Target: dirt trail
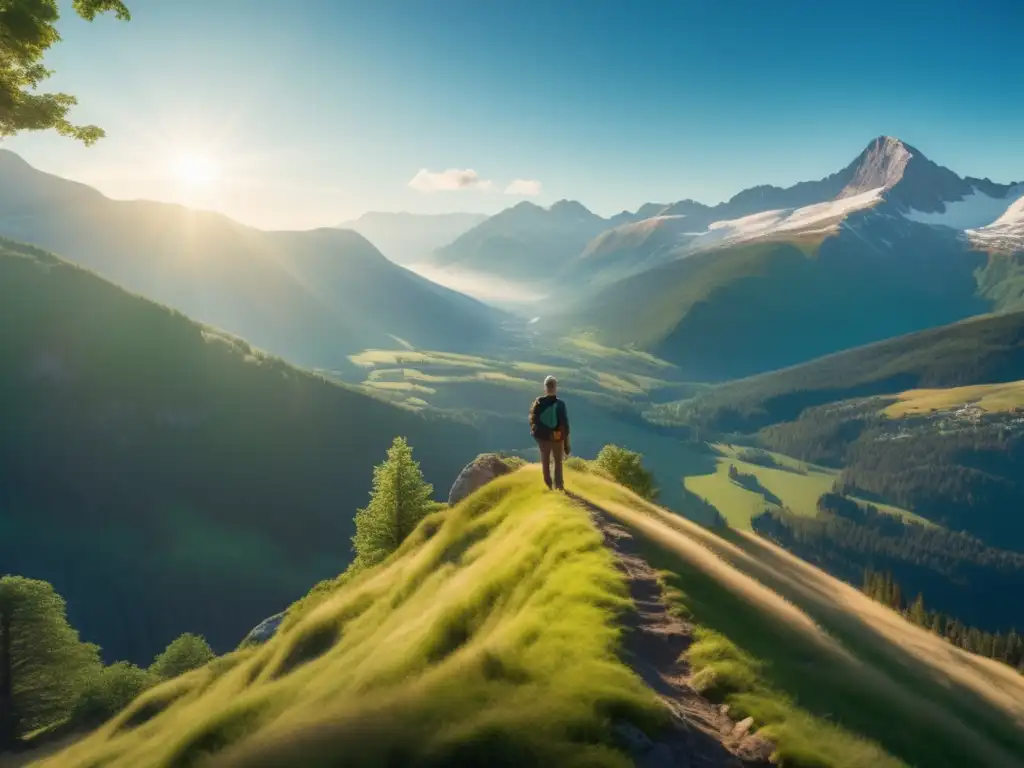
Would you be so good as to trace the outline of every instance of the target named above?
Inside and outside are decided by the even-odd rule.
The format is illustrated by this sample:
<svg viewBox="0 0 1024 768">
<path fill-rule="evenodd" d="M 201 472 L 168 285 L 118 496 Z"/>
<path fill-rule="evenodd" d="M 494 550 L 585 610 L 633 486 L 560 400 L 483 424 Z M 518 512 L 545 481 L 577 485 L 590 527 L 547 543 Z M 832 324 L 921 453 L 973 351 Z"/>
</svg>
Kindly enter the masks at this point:
<svg viewBox="0 0 1024 768">
<path fill-rule="evenodd" d="M 628 530 L 615 522 L 608 513 L 579 496 L 568 494 L 590 513 L 628 580 L 629 591 L 635 607 L 625 620 L 624 659 L 665 704 L 671 714 L 673 728 L 655 744 L 640 738 L 633 748 L 637 766 L 685 768 L 755 768 L 771 766 L 772 745 L 759 737 L 747 732 L 748 724 L 736 724 L 722 709 L 699 694 L 690 683 L 691 669 L 682 655 L 693 641 L 693 625 L 673 615 L 669 610 L 656 573 L 640 554 L 637 542 Z"/>
</svg>

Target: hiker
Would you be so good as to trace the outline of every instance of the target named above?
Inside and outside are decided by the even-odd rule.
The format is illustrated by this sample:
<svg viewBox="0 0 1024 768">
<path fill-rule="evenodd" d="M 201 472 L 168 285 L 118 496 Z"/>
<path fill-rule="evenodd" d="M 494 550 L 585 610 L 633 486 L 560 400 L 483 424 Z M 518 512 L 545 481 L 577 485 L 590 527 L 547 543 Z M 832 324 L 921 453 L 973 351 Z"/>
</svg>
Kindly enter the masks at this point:
<svg viewBox="0 0 1024 768">
<path fill-rule="evenodd" d="M 530 415 L 530 424 L 531 434 L 538 443 L 543 471 L 544 482 L 549 489 L 564 490 L 563 481 L 563 456 L 571 453 L 569 437 L 569 423 L 565 403 L 557 398 L 557 380 L 552 376 L 548 376 L 544 381 L 545 394 L 534 401 Z M 553 459 L 554 465 L 554 477 L 552 480 L 551 463 Z"/>
</svg>

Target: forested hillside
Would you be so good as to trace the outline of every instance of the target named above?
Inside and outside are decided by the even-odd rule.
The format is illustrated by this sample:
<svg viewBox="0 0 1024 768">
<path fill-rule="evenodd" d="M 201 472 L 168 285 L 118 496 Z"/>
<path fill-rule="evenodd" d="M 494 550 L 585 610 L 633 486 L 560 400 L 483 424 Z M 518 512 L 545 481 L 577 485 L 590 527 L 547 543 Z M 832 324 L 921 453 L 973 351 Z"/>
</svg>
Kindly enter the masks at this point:
<svg viewBox="0 0 1024 768">
<path fill-rule="evenodd" d="M 951 387 L 1024 379 L 1024 311 L 980 317 L 822 357 L 805 364 L 720 385 L 688 400 L 655 407 L 649 414 L 654 421 L 694 424 L 718 432 L 753 432 L 772 423 L 795 420 L 805 408 L 857 397 L 895 393 L 918 387 Z"/>
<path fill-rule="evenodd" d="M 105 657 L 145 662 L 184 630 L 202 632 L 219 652 L 233 647 L 258 620 L 278 611 L 320 579 L 337 574 L 350 562 L 354 512 L 365 503 L 373 469 L 396 434 L 409 437 L 428 477 L 443 494 L 461 467 L 479 451 L 477 431 L 463 424 L 412 412 L 302 371 L 256 351 L 248 344 L 125 291 L 40 250 L 2 241 L 0 253 L 0 571 L 49 581 L 68 601 L 70 619 L 86 640 L 101 644 Z"/>
</svg>

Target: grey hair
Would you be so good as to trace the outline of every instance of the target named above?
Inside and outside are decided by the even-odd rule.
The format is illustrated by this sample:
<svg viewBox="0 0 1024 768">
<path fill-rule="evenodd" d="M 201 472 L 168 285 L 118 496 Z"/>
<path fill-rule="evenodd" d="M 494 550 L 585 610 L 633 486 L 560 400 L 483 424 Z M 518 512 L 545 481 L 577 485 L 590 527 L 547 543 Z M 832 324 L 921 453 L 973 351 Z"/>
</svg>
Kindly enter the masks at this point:
<svg viewBox="0 0 1024 768">
<path fill-rule="evenodd" d="M 557 386 L 557 381 L 554 376 L 549 375 L 545 378 L 544 382 L 544 386 L 546 391 L 550 392 L 555 390 Z"/>
</svg>

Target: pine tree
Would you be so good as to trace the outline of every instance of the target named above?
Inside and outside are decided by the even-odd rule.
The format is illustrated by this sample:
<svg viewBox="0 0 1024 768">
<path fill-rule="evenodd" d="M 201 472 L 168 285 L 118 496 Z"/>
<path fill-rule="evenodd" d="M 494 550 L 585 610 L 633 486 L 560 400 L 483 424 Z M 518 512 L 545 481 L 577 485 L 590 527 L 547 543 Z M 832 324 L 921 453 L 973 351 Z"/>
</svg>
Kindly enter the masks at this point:
<svg viewBox="0 0 1024 768">
<path fill-rule="evenodd" d="M 919 626 L 928 626 L 928 614 L 924 604 L 923 595 L 919 593 L 909 608 L 907 614 L 908 619 Z"/>
<path fill-rule="evenodd" d="M 355 567 L 371 566 L 382 561 L 399 547 L 402 542 L 431 510 L 433 487 L 424 480 L 418 462 L 414 461 L 411 448 L 403 437 L 396 437 L 387 454 L 387 459 L 374 469 L 373 488 L 369 505 L 357 511 L 355 519 L 356 533 L 352 540 L 356 556 Z"/>
<path fill-rule="evenodd" d="M 903 607 L 903 600 L 900 586 L 893 578 L 891 574 L 888 574 L 888 577 L 890 585 L 890 600 L 889 604 L 895 611 L 902 611 Z"/>
<path fill-rule="evenodd" d="M 13 576 L 0 577 L 0 750 L 12 746 L 21 734 L 63 719 L 70 713 L 77 697 L 92 676 L 98 673 L 100 666 L 97 646 L 81 642 L 77 633 L 67 622 L 65 603 L 49 583 Z"/>
</svg>

